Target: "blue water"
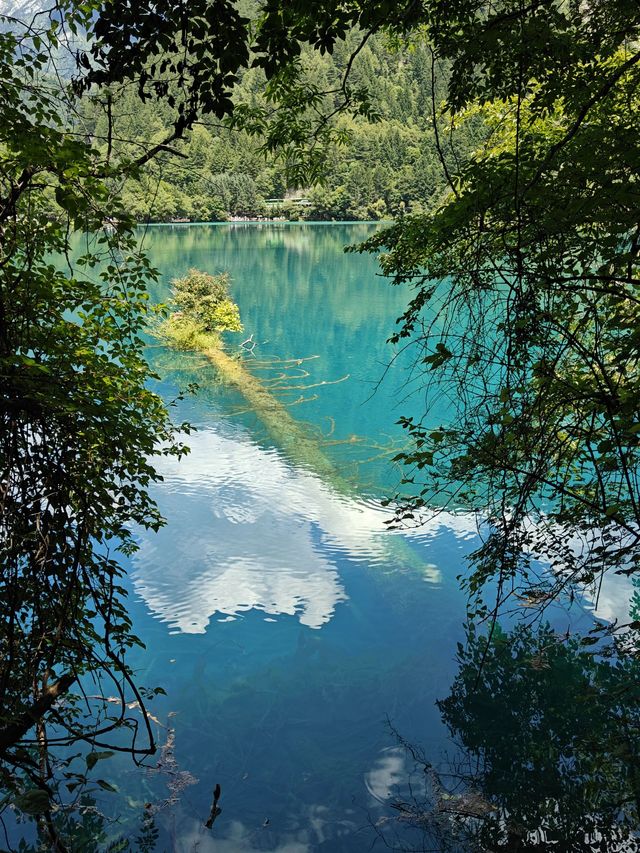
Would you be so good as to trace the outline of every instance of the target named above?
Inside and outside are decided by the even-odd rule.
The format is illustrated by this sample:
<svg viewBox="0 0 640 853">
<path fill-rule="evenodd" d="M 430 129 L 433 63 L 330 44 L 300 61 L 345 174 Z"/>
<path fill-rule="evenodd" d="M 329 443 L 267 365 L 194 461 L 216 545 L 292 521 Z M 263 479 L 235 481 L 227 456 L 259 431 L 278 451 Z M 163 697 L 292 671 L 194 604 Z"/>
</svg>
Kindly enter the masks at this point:
<svg viewBox="0 0 640 853">
<path fill-rule="evenodd" d="M 391 459 L 405 440 L 396 418 L 421 411 L 424 404 L 411 352 L 396 351 L 386 342 L 409 295 L 380 278 L 374 257 L 344 254 L 342 246 L 366 238 L 377 225 L 251 225 L 151 227 L 143 239 L 164 279 L 154 298 L 167 299 L 170 279 L 192 268 L 229 272 L 246 331 L 226 341 L 231 353 L 249 336 L 257 344 L 246 366 L 268 383 L 340 471 L 336 478 L 324 478 L 289 459 L 239 394 L 224 387 L 205 358 L 152 345 L 148 354 L 161 379 L 158 388 L 168 401 L 193 381 L 201 390 L 178 404 L 174 414 L 198 427 L 184 461 L 163 463 L 164 482 L 153 491 L 168 524 L 159 534 L 139 534 L 140 549 L 129 565 L 134 628 L 147 647 L 132 658 L 139 682 L 167 690 L 150 705 L 160 745 L 175 737 L 175 765 L 165 751 L 159 769 L 134 769 L 126 757 L 105 762 L 103 773 L 121 791 L 103 806 L 116 820 L 108 834 L 131 833 L 145 803 L 152 803 L 161 836 L 159 849 L 224 853 L 235 851 L 365 851 L 377 839 L 373 825 L 389 816 L 388 803 L 406 784 L 406 759 L 389 726 L 436 759 L 452 749 L 434 702 L 446 696 L 456 671 L 455 648 L 462 635 L 465 602 L 456 582 L 466 555 L 478 541 L 473 517 L 443 513 L 425 527 L 403 534 L 385 532 L 383 498 L 396 490 L 401 473 Z M 222 786 L 221 813 L 211 831 L 204 828 L 216 782 Z M 435 423 L 445 411 L 428 413 Z"/>
<path fill-rule="evenodd" d="M 376 226 L 238 225 L 151 228 L 144 243 L 164 282 L 153 298 L 167 299 L 169 279 L 193 267 L 231 273 L 233 298 L 239 303 L 245 333 L 227 338 L 230 353 L 252 334 L 257 345 L 246 363 L 289 407 L 340 471 L 334 483 L 291 463 L 238 393 L 225 388 L 204 358 L 152 345 L 148 355 L 162 379 L 158 388 L 168 401 L 194 380 L 200 391 L 179 404 L 174 415 L 197 426 L 188 458 L 163 465 L 165 480 L 154 492 L 168 525 L 158 534 L 140 534 L 140 550 L 129 567 L 134 628 L 147 646 L 133 661 L 141 684 L 162 686 L 168 694 L 151 703 L 160 745 L 174 728 L 176 765 L 168 772 L 134 769 L 127 758 L 110 760 L 100 771 L 121 793 L 106 798 L 105 809 L 118 819 L 109 834 L 132 832 L 145 802 L 154 802 L 162 849 L 213 851 L 361 851 L 376 838 L 370 825 L 384 815 L 386 802 L 403 780 L 403 758 L 388 724 L 436 753 L 447 745 L 434 700 L 446 694 L 455 670 L 453 658 L 464 615 L 464 601 L 454 580 L 475 537 L 472 518 L 442 516 L 428 528 L 405 535 L 385 533 L 386 511 L 379 500 L 396 488 L 401 472 L 390 460 L 405 439 L 395 420 L 421 406 L 420 391 L 412 386 L 412 357 L 385 344 L 408 296 L 379 277 L 374 257 L 344 254 L 342 246 L 366 238 Z M 216 782 L 222 786 L 221 813 L 212 831 L 204 828 Z M 165 803 L 171 784 L 177 780 L 175 802 Z"/>
</svg>

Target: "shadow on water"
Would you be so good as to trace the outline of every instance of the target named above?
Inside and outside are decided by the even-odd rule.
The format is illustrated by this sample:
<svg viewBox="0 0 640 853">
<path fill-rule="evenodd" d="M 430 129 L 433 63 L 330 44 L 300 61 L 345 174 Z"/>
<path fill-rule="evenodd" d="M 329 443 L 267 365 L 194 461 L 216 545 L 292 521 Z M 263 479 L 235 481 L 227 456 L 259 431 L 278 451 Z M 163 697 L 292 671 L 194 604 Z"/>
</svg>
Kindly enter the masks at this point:
<svg viewBox="0 0 640 853">
<path fill-rule="evenodd" d="M 627 657 L 602 655 L 544 625 L 536 629 L 522 625 L 510 632 L 497 631 L 491 643 L 468 628 L 465 643 L 458 648 L 459 669 L 447 697 L 437 703 L 452 740 L 452 752 L 436 766 L 433 757 L 398 736 L 400 746 L 390 749 L 388 761 L 393 763 L 393 790 L 384 790 L 375 824 L 379 835 L 391 849 L 523 853 L 558 851 L 569 853 L 628 853 L 639 849 L 637 831 L 640 812 L 640 752 L 637 745 L 640 728 L 640 663 Z M 413 843 L 407 843 L 406 829 L 414 831 Z"/>
</svg>

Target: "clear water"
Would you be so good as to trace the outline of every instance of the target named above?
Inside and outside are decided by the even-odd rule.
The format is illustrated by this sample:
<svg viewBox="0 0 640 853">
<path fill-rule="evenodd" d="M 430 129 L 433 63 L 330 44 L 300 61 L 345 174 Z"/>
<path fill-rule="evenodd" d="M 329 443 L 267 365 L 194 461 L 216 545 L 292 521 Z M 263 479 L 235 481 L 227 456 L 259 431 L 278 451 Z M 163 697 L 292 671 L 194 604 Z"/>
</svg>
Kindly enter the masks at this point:
<svg viewBox="0 0 640 853">
<path fill-rule="evenodd" d="M 141 683 L 163 686 L 168 693 L 151 706 L 160 723 L 174 727 L 178 770 L 192 774 L 177 803 L 160 810 L 157 817 L 165 849 L 209 851 L 362 851 L 376 838 L 371 828 L 402 775 L 402 758 L 387 722 L 436 754 L 446 747 L 446 735 L 433 701 L 445 695 L 455 671 L 453 658 L 464 615 L 464 601 L 454 580 L 476 535 L 473 518 L 442 516 L 431 526 L 408 535 L 385 533 L 386 510 L 379 501 L 396 487 L 401 473 L 390 460 L 404 439 L 396 418 L 420 407 L 419 391 L 411 397 L 411 357 L 385 344 L 408 296 L 379 277 L 373 257 L 345 254 L 342 247 L 367 237 L 375 225 L 235 225 L 152 228 L 144 243 L 166 286 L 153 296 L 166 299 L 169 280 L 191 268 L 230 272 L 246 333 L 228 338 L 229 352 L 251 335 L 258 344 L 246 365 L 269 384 L 337 468 L 336 478 L 323 477 L 289 461 L 239 394 L 224 387 L 205 358 L 152 346 L 148 354 L 162 378 L 160 390 L 167 400 L 195 380 L 201 389 L 178 406 L 176 417 L 197 425 L 188 458 L 167 464 L 156 497 L 168 523 L 158 535 L 142 535 L 131 568 L 133 625 L 148 647 L 135 661 Z M 145 802 L 166 798 L 169 775 L 135 770 L 115 757 L 102 772 L 121 789 L 122 797 L 107 798 L 106 808 L 121 812 L 113 833 L 126 830 Z M 222 785 L 221 812 L 212 832 L 204 828 L 215 783 Z M 306 359 L 300 363 L 272 363 L 278 359 Z M 167 731 L 158 725 L 160 743 Z"/>
<path fill-rule="evenodd" d="M 379 276 L 374 257 L 345 254 L 342 247 L 371 235 L 374 225 L 239 225 L 154 227 L 145 234 L 145 246 L 164 279 L 154 298 L 167 299 L 170 279 L 194 267 L 212 272 L 229 271 L 246 332 L 226 341 L 230 353 L 251 335 L 256 347 L 245 363 L 286 405 L 336 472 L 322 475 L 279 445 L 239 393 L 224 387 L 205 358 L 152 345 L 148 354 L 161 378 L 159 389 L 168 401 L 193 381 L 201 390 L 177 405 L 176 420 L 190 420 L 198 429 L 188 440 L 192 452 L 184 461 L 166 463 L 155 495 L 168 524 L 159 534 L 140 534 L 140 549 L 129 566 L 134 627 L 148 647 L 133 659 L 141 683 L 167 690 L 152 705 L 160 744 L 174 731 L 176 764 L 165 754 L 160 769 L 135 770 L 127 758 L 112 758 L 101 772 L 121 791 L 103 804 L 115 821 L 107 830 L 111 837 L 132 832 L 146 802 L 156 803 L 161 850 L 227 853 L 260 849 L 285 853 L 367 851 L 377 837 L 373 828 L 405 782 L 404 754 L 390 730 L 390 723 L 406 740 L 420 744 L 434 761 L 453 749 L 434 702 L 447 696 L 456 671 L 456 643 L 463 639 L 464 599 L 455 581 L 478 538 L 473 517 L 442 514 L 428 526 L 405 533 L 388 533 L 381 499 L 396 490 L 401 473 L 391 460 L 403 442 L 398 415 L 422 412 L 419 378 L 412 373 L 412 352 L 396 351 L 385 343 L 408 297 Z M 211 831 L 204 827 L 216 783 L 220 784 L 222 812 Z M 434 423 L 446 416 L 445 408 L 428 413 Z"/>
</svg>

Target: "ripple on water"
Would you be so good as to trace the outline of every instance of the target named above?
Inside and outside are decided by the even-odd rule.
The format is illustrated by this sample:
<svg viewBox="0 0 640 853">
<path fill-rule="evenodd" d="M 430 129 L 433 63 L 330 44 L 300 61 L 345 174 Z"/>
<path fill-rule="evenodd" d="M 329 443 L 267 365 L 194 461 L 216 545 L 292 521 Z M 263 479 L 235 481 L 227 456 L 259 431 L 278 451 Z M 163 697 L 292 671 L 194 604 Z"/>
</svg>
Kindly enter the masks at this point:
<svg viewBox="0 0 640 853">
<path fill-rule="evenodd" d="M 473 518 L 441 514 L 431 523 L 413 531 L 389 531 L 385 524 L 391 513 L 377 501 L 339 494 L 316 475 L 290 466 L 276 450 L 265 450 L 243 436 L 228 436 L 207 428 L 189 437 L 191 452 L 183 461 L 167 460 L 160 469 L 164 479 L 155 497 L 169 524 L 157 534 L 140 534 L 140 551 L 135 555 L 133 578 L 135 588 L 155 616 L 168 623 L 176 632 L 203 633 L 213 616 L 233 617 L 256 608 L 269 616 L 296 615 L 301 624 L 318 629 L 332 618 L 337 606 L 348 598 L 337 568 L 338 559 L 419 572 L 429 583 L 440 583 L 440 569 L 424 559 L 420 545 L 438 534 L 443 527 L 463 539 L 476 534 Z"/>
</svg>

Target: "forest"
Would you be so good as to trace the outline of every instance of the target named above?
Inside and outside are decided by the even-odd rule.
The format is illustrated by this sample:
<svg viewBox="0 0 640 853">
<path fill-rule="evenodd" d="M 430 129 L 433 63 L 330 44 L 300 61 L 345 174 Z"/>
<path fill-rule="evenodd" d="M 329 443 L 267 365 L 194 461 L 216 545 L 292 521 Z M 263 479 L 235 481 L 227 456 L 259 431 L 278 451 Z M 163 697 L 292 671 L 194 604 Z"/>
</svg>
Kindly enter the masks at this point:
<svg viewBox="0 0 640 853">
<path fill-rule="evenodd" d="M 398 851 L 628 853 L 640 848 L 638 653 L 640 648 L 640 275 L 640 8 L 636 0 L 457 0 L 258 0 L 30 2 L 0 2 L 0 842 L 10 851 L 328 851 L 355 853 L 378 842 Z"/>
<path fill-rule="evenodd" d="M 287 163 L 276 152 L 265 151 L 264 140 L 244 128 L 209 120 L 198 121 L 187 140 L 176 145 L 177 154 L 162 154 L 151 161 L 139 178 L 129 180 L 122 189 L 122 202 L 127 212 L 140 222 L 221 221 L 237 218 L 274 218 L 290 220 L 385 220 L 426 209 L 443 190 L 445 182 L 434 140 L 433 121 L 442 123 L 443 142 L 452 157 L 472 148 L 479 135 L 480 122 L 470 123 L 456 133 L 432 106 L 442 100 L 444 72 L 432 83 L 431 55 L 422 40 L 401 46 L 381 34 L 370 38 L 349 69 L 349 79 L 354 88 L 367 90 L 373 109 L 369 116 L 338 115 L 335 122 L 335 141 L 322 152 L 322 164 L 317 181 L 308 186 L 292 184 Z M 114 149 L 118 154 L 137 149 L 146 141 L 161 141 L 167 134 L 171 122 L 170 107 L 161 103 L 140 105 L 134 92 L 130 91 L 114 100 L 111 118 L 114 131 Z M 324 93 L 336 89 L 358 40 L 355 33 L 324 56 L 307 48 L 300 57 L 305 83 Z M 241 75 L 234 94 L 239 104 L 252 106 L 263 101 L 264 78 L 261 70 L 249 68 Z M 88 131 L 99 140 L 107 137 L 107 119 L 100 110 L 87 118 Z"/>
</svg>

